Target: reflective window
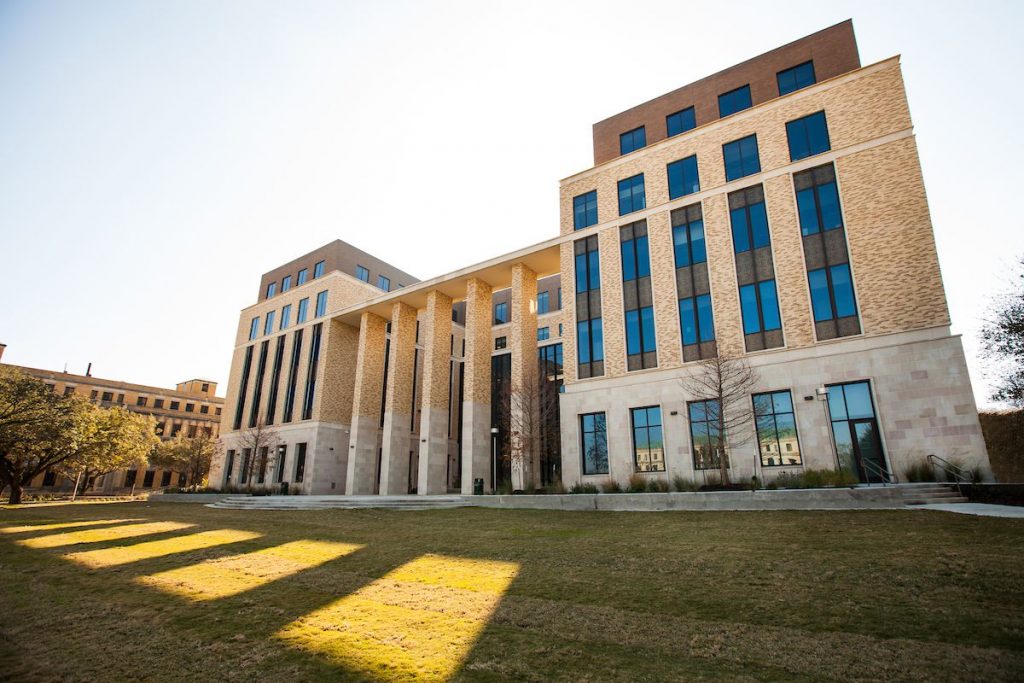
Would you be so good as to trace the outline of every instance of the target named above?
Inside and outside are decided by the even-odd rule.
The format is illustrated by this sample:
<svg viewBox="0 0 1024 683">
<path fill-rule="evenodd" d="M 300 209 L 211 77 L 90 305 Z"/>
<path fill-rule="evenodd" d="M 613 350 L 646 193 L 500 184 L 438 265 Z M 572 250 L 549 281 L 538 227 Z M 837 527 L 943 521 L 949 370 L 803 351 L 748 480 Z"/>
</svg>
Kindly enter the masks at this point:
<svg viewBox="0 0 1024 683">
<path fill-rule="evenodd" d="M 758 332 L 781 329 L 781 322 L 774 280 L 766 280 L 755 284 L 740 286 L 740 297 L 744 334 L 753 334 Z"/>
<path fill-rule="evenodd" d="M 276 282 L 268 283 L 266 293 L 266 298 L 272 298 L 276 293 L 276 289 L 277 285 Z"/>
<path fill-rule="evenodd" d="M 646 208 L 645 197 L 644 178 L 644 174 L 642 173 L 637 175 L 618 181 L 618 189 L 619 215 L 625 215 Z"/>
<path fill-rule="evenodd" d="M 761 465 L 767 467 L 789 465 L 798 465 L 802 463 L 791 394 L 788 390 L 752 395 Z"/>
<path fill-rule="evenodd" d="M 598 220 L 597 194 L 596 190 L 574 197 L 573 201 L 574 217 L 574 229 L 579 230 L 597 224 Z"/>
<path fill-rule="evenodd" d="M 319 261 L 314 266 L 314 271 L 313 275 L 314 279 L 320 277 L 324 274 L 324 270 L 325 262 L 323 261 Z"/>
<path fill-rule="evenodd" d="M 550 337 L 550 327 L 541 327 L 543 328 L 538 328 L 537 333 L 537 337 L 538 341 L 548 340 Z"/>
<path fill-rule="evenodd" d="M 283 278 L 281 282 L 281 289 L 282 293 L 287 291 L 291 288 L 292 278 L 289 274 Z"/>
<path fill-rule="evenodd" d="M 665 472 L 665 461 L 661 414 L 661 409 L 657 406 L 630 409 L 633 440 L 633 449 L 635 472 Z"/>
<path fill-rule="evenodd" d="M 713 341 L 715 337 L 711 298 L 709 294 L 689 298 L 679 299 L 679 306 L 682 344 L 687 345 L 702 342 Z"/>
<path fill-rule="evenodd" d="M 681 111 L 671 114 L 666 117 L 666 127 L 667 137 L 671 137 L 683 133 L 696 127 L 694 108 L 692 106 Z"/>
<path fill-rule="evenodd" d="M 741 87 L 718 96 L 719 113 L 720 117 L 725 117 L 748 108 L 752 106 L 751 94 L 749 85 L 745 85 Z"/>
<path fill-rule="evenodd" d="M 582 470 L 584 475 L 609 474 L 608 463 L 607 437 L 605 413 L 598 413 L 580 415 L 580 423 L 582 455 Z"/>
<path fill-rule="evenodd" d="M 370 275 L 368 269 L 360 265 L 356 266 L 355 274 L 358 279 L 368 283 Z"/>
<path fill-rule="evenodd" d="M 707 259 L 703 223 L 702 219 L 698 219 L 673 227 L 673 236 L 675 263 L 677 268 L 705 262 Z"/>
<path fill-rule="evenodd" d="M 723 155 L 727 181 L 731 181 L 742 177 L 761 172 L 756 135 L 751 135 L 744 138 L 723 145 Z"/>
<path fill-rule="evenodd" d="M 808 272 L 808 276 L 815 322 L 818 322 L 856 315 L 856 307 L 850 270 L 848 263 L 815 270 Z"/>
<path fill-rule="evenodd" d="M 251 321 L 249 337 L 250 341 L 256 339 L 259 334 L 259 325 L 260 317 L 254 317 Z"/>
<path fill-rule="evenodd" d="M 621 249 L 623 276 L 623 281 L 627 282 L 650 275 L 650 264 L 648 240 L 647 235 L 646 234 L 621 242 Z"/>
<path fill-rule="evenodd" d="M 603 327 L 601 317 L 577 322 L 579 362 L 584 363 L 603 361 Z"/>
<path fill-rule="evenodd" d="M 377 287 L 386 292 L 390 290 L 390 279 L 382 275 L 378 275 Z"/>
<path fill-rule="evenodd" d="M 326 313 L 327 299 L 328 294 L 327 290 L 317 293 L 316 304 L 316 310 L 315 317 L 320 317 Z"/>
<path fill-rule="evenodd" d="M 762 200 L 730 211 L 730 216 L 735 252 L 742 253 L 750 250 L 770 246 L 770 240 L 769 229 L 765 204 Z"/>
<path fill-rule="evenodd" d="M 308 270 L 304 268 L 298 271 L 297 280 L 297 285 L 302 285 L 307 281 L 308 277 Z"/>
<path fill-rule="evenodd" d="M 812 60 L 798 65 L 777 73 L 777 80 L 779 95 L 784 95 L 814 84 L 816 81 Z"/>
<path fill-rule="evenodd" d="M 508 302 L 499 302 L 494 305 L 494 324 L 501 324 L 509 322 L 508 313 Z"/>
<path fill-rule="evenodd" d="M 688 407 L 694 465 L 694 469 L 718 469 L 720 465 L 720 457 L 722 453 L 722 443 L 721 426 L 719 422 L 719 404 L 717 400 L 689 402 Z"/>
<path fill-rule="evenodd" d="M 830 150 L 830 141 L 824 112 L 820 111 L 805 117 L 787 123 L 786 128 L 791 160 L 796 161 Z"/>
<path fill-rule="evenodd" d="M 283 330 L 289 327 L 290 323 L 291 314 L 292 308 L 292 304 L 287 304 L 282 308 L 281 317 L 280 329 Z"/>
<path fill-rule="evenodd" d="M 673 199 L 700 191 L 700 186 L 696 154 L 686 158 L 668 164 L 667 169 L 669 188 L 669 198 Z"/>
<path fill-rule="evenodd" d="M 543 292 L 539 292 L 537 296 L 537 314 L 544 314 L 549 312 L 549 294 L 548 290 Z"/>
<path fill-rule="evenodd" d="M 799 220 L 803 236 L 814 234 L 843 227 L 842 213 L 834 171 L 829 164 L 794 175 L 794 183 L 798 189 L 796 193 Z"/>
<path fill-rule="evenodd" d="M 646 140 L 645 127 L 642 126 L 633 130 L 620 134 L 620 154 L 624 155 L 646 146 Z"/>
<path fill-rule="evenodd" d="M 627 355 L 631 355 L 656 351 L 656 343 L 654 325 L 653 307 L 648 306 L 642 308 L 626 311 L 625 315 L 626 329 Z"/>
<path fill-rule="evenodd" d="M 297 319 L 297 323 L 301 324 L 306 321 L 308 316 L 308 312 L 309 298 L 304 298 L 298 302 Z"/>
</svg>

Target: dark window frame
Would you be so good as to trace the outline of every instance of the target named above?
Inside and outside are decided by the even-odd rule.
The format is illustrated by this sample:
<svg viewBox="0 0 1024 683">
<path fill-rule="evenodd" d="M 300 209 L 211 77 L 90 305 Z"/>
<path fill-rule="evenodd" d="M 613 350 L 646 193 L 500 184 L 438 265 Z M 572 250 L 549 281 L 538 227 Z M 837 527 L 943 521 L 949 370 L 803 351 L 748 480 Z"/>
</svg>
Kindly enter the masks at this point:
<svg viewBox="0 0 1024 683">
<path fill-rule="evenodd" d="M 673 137 L 684 133 L 694 129 L 696 125 L 695 108 L 692 104 L 691 106 L 673 113 L 666 116 L 666 137 Z M 673 133 L 673 121 L 678 120 L 678 129 Z M 689 121 L 686 120 L 686 113 L 689 113 Z"/>
<path fill-rule="evenodd" d="M 795 416 L 795 404 L 792 397 L 792 391 L 787 389 L 755 393 L 751 395 L 753 410 L 755 431 L 761 467 L 795 467 L 803 465 L 803 456 L 800 446 L 799 431 Z M 778 419 L 780 415 L 792 415 L 794 438 L 796 442 L 796 449 L 795 453 L 796 463 L 782 463 L 782 440 L 779 435 Z M 766 463 L 766 453 L 763 449 L 766 444 L 762 439 L 762 417 L 767 425 L 767 418 L 771 418 L 772 430 L 774 434 L 774 444 L 776 448 L 776 457 L 771 459 L 779 459 L 778 463 Z M 790 411 L 780 411 L 776 409 L 776 402 L 774 396 L 783 394 L 788 396 Z M 771 408 L 770 412 L 759 411 L 758 398 L 766 399 Z"/>
<path fill-rule="evenodd" d="M 622 156 L 644 148 L 647 146 L 645 125 L 642 125 L 638 127 L 620 134 L 620 156 Z"/>
<path fill-rule="evenodd" d="M 610 465 L 608 457 L 607 424 L 607 417 L 604 411 L 580 414 L 578 421 L 580 432 L 580 444 L 581 470 L 582 476 L 608 475 L 610 471 Z M 592 471 L 588 471 L 587 446 L 587 434 L 593 435 L 594 441 L 594 449 L 599 457 L 601 454 L 598 437 L 601 436 L 600 442 L 603 442 L 603 468 L 600 467 L 600 459 L 594 464 L 599 465 Z M 593 428 L 588 431 L 585 418 L 593 418 Z"/>
</svg>

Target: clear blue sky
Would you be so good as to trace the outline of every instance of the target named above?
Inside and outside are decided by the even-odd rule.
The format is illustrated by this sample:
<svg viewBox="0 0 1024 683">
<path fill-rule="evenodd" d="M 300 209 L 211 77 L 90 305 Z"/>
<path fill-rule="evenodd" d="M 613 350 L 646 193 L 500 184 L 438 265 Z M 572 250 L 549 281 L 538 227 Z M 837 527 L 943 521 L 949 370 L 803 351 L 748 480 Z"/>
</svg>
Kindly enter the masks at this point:
<svg viewBox="0 0 1024 683">
<path fill-rule="evenodd" d="M 557 234 L 558 180 L 592 165 L 590 124 L 649 98 L 851 16 L 865 65 L 901 53 L 955 332 L 964 334 L 979 400 L 987 391 L 974 356 L 974 336 L 988 292 L 999 285 L 1024 244 L 1019 201 L 1024 140 L 1021 131 L 1024 4 L 1006 2 L 846 2 L 705 3 L 663 2 L 209 2 L 0 0 L 0 311 L 0 337 L 7 362 L 79 372 L 92 360 L 96 375 L 163 386 L 197 376 L 223 381 L 227 375 L 238 311 L 255 300 L 259 274 L 335 238 L 343 238 L 422 278 L 436 275 Z"/>
</svg>

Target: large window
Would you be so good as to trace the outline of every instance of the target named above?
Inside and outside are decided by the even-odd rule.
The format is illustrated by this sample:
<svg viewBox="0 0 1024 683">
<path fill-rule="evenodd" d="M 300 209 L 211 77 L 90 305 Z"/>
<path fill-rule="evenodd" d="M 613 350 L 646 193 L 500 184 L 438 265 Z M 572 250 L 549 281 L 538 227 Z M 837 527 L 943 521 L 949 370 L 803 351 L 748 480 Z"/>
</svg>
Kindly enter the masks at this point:
<svg viewBox="0 0 1024 683">
<path fill-rule="evenodd" d="M 370 274 L 368 269 L 360 265 L 357 265 L 355 273 L 357 278 L 360 280 L 368 283 L 369 281 Z"/>
<path fill-rule="evenodd" d="M 742 253 L 750 250 L 770 246 L 770 239 L 768 222 L 765 204 L 763 200 L 747 203 L 743 206 L 735 208 L 730 211 L 730 219 L 735 253 Z"/>
<path fill-rule="evenodd" d="M 303 483 L 307 447 L 307 443 L 298 443 L 296 446 L 296 458 L 294 480 L 295 483 Z"/>
<path fill-rule="evenodd" d="M 662 428 L 661 409 L 657 406 L 630 409 L 633 440 L 633 450 L 635 470 L 639 472 L 662 472 L 666 470 Z"/>
<path fill-rule="evenodd" d="M 703 224 L 702 217 L 679 224 L 673 227 L 673 235 L 675 266 L 679 268 L 706 262 L 707 258 Z"/>
<path fill-rule="evenodd" d="M 844 227 L 837 186 L 831 164 L 795 176 L 794 180 L 798 188 L 796 193 L 801 234 L 805 236 Z"/>
<path fill-rule="evenodd" d="M 699 470 L 719 468 L 722 451 L 722 436 L 720 432 L 719 417 L 720 405 L 717 400 L 706 400 L 702 401 L 689 402 L 688 407 L 693 454 L 694 468 Z"/>
<path fill-rule="evenodd" d="M 671 114 L 666 117 L 666 129 L 667 137 L 675 136 L 692 129 L 696 127 L 694 106 Z"/>
<path fill-rule="evenodd" d="M 888 471 L 881 442 L 879 427 L 868 380 L 828 386 L 828 407 L 832 425 L 834 441 L 840 466 L 844 470 L 855 473 L 862 482 L 878 482 L 882 480 L 881 473 Z"/>
<path fill-rule="evenodd" d="M 693 297 L 680 299 L 679 304 L 680 322 L 682 341 L 683 345 L 688 345 L 715 340 L 714 325 L 711 298 L 709 294 L 704 294 Z"/>
<path fill-rule="evenodd" d="M 326 312 L 328 292 L 326 290 L 318 293 L 316 299 L 316 306 L 315 317 L 322 317 Z"/>
<path fill-rule="evenodd" d="M 720 117 L 725 117 L 748 108 L 752 106 L 751 94 L 749 85 L 745 85 L 741 87 L 718 96 L 719 113 Z"/>
<path fill-rule="evenodd" d="M 573 200 L 574 220 L 574 229 L 579 230 L 596 224 L 598 220 L 597 192 L 594 190 L 581 195 L 576 196 Z"/>
<path fill-rule="evenodd" d="M 808 61 L 777 73 L 777 77 L 778 91 L 780 96 L 787 94 L 814 84 L 816 80 L 812 61 Z"/>
<path fill-rule="evenodd" d="M 667 164 L 667 170 L 669 189 L 669 198 L 674 199 L 700 191 L 700 186 L 696 154 L 683 159 Z"/>
<path fill-rule="evenodd" d="M 815 322 L 818 322 L 856 315 L 856 307 L 850 269 L 848 264 L 841 264 L 808 272 L 808 276 Z"/>
<path fill-rule="evenodd" d="M 390 285 L 391 287 L 390 279 L 382 275 L 378 275 L 377 286 L 380 290 L 381 289 L 386 292 L 390 291 Z"/>
<path fill-rule="evenodd" d="M 623 281 L 628 282 L 636 279 L 650 276 L 650 265 L 648 239 L 646 232 L 621 240 L 621 249 Z"/>
<path fill-rule="evenodd" d="M 272 282 L 267 285 L 266 298 L 272 298 L 276 293 L 277 282 Z"/>
<path fill-rule="evenodd" d="M 254 317 L 251 321 L 250 327 L 249 340 L 255 340 L 259 335 L 259 327 L 260 317 Z"/>
<path fill-rule="evenodd" d="M 618 181 L 618 191 L 619 215 L 625 215 L 646 208 L 645 197 L 644 174 L 643 173 Z"/>
<path fill-rule="evenodd" d="M 786 390 L 766 393 L 755 394 L 752 396 L 761 464 L 763 467 L 800 465 L 802 463 L 791 393 Z"/>
<path fill-rule="evenodd" d="M 726 180 L 730 181 L 760 172 L 759 156 L 756 135 L 751 135 L 744 138 L 723 145 L 723 155 L 726 173 Z"/>
<path fill-rule="evenodd" d="M 601 289 L 598 238 L 594 235 L 574 242 L 576 294 L 576 320 L 578 367 L 578 378 L 584 378 L 603 375 L 603 328 L 601 314 Z"/>
<path fill-rule="evenodd" d="M 609 474 L 608 460 L 606 421 L 605 412 L 580 415 L 583 475 Z"/>
<path fill-rule="evenodd" d="M 788 122 L 786 127 L 791 160 L 796 161 L 830 150 L 830 142 L 825 115 L 823 110 L 802 118 Z"/>
<path fill-rule="evenodd" d="M 324 261 L 318 261 L 314 266 L 313 279 L 321 277 L 324 273 L 325 263 Z"/>
<path fill-rule="evenodd" d="M 537 314 L 545 314 L 549 312 L 549 291 L 538 292 L 537 299 Z"/>
<path fill-rule="evenodd" d="M 306 321 L 308 317 L 308 312 L 309 298 L 304 298 L 299 301 L 298 305 L 297 316 L 297 324 L 300 324 Z"/>
<path fill-rule="evenodd" d="M 267 313 L 265 320 L 264 334 L 268 335 L 273 333 L 274 329 L 275 311 L 272 310 Z"/>
<path fill-rule="evenodd" d="M 576 293 L 581 293 L 600 289 L 600 277 L 599 254 L 596 238 L 592 241 L 588 238 L 585 250 L 575 256 Z"/>
<path fill-rule="evenodd" d="M 291 288 L 292 279 L 291 274 L 283 278 L 281 282 L 281 292 L 283 293 L 287 291 Z"/>
<path fill-rule="evenodd" d="M 646 146 L 646 141 L 645 126 L 640 127 L 620 134 L 620 154 L 624 155 Z"/>
<path fill-rule="evenodd" d="M 297 278 L 297 286 L 303 284 L 307 281 L 308 277 L 308 269 L 304 268 L 298 271 Z"/>
<path fill-rule="evenodd" d="M 601 317 L 578 322 L 577 326 L 579 362 L 583 364 L 598 362 L 603 362 L 603 329 Z"/>
<path fill-rule="evenodd" d="M 656 346 L 653 307 L 647 306 L 625 312 L 627 356 L 635 356 L 656 352 Z M 645 363 L 641 360 L 641 367 L 649 367 Z"/>
<path fill-rule="evenodd" d="M 280 325 L 280 329 L 283 330 L 288 328 L 290 324 L 292 305 L 287 303 L 282 309 L 281 320 Z"/>
<path fill-rule="evenodd" d="M 741 307 L 744 335 L 781 329 L 781 320 L 774 280 L 766 280 L 758 283 L 741 286 L 740 291 Z"/>
<path fill-rule="evenodd" d="M 620 228 L 620 243 L 623 278 L 623 290 L 627 355 L 627 370 L 635 370 L 657 366 L 656 343 L 650 274 L 650 257 L 646 221 L 640 221 Z"/>
<path fill-rule="evenodd" d="M 509 323 L 508 308 L 508 302 L 499 302 L 494 305 L 494 325 Z"/>
</svg>

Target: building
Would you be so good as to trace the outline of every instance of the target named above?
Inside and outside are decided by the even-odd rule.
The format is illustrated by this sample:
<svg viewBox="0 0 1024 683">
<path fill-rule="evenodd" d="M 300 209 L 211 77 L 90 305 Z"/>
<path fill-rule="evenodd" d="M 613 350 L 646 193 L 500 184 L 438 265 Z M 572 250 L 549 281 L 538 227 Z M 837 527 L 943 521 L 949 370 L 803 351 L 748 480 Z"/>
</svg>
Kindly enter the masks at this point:
<svg viewBox="0 0 1024 683">
<path fill-rule="evenodd" d="M 120 407 L 146 415 L 152 415 L 157 421 L 157 432 L 165 441 L 181 434 L 191 437 L 204 433 L 214 439 L 218 438 L 224 400 L 216 396 L 217 383 L 208 380 L 194 379 L 179 383 L 174 390 L 93 377 L 89 371 L 84 375 L 4 364 L 3 366 L 19 370 L 42 381 L 53 391 L 66 396 L 77 395 L 103 407 Z M 151 467 L 140 473 L 133 469 L 113 471 L 93 482 L 92 490 L 108 493 L 123 491 L 191 485 L 184 473 Z M 75 481 L 67 479 L 50 470 L 34 479 L 28 488 L 55 492 L 72 491 Z"/>
<path fill-rule="evenodd" d="M 511 477 L 517 488 L 560 478 L 566 484 L 644 478 L 708 480 L 726 452 L 733 480 L 771 479 L 786 471 L 843 467 L 864 482 L 891 479 L 932 453 L 990 472 L 960 338 L 952 334 L 899 57 L 862 67 L 849 20 L 629 109 L 593 125 L 595 166 L 560 181 L 560 234 L 546 241 L 423 282 L 338 241 L 262 276 L 259 301 L 241 312 L 222 428 L 226 456 L 214 465 L 211 483 L 289 483 L 311 493 L 471 493 L 478 478 L 489 491 Z M 757 378 L 748 400 L 755 421 L 724 444 L 715 427 L 716 403 L 687 392 L 686 383 L 713 357 L 744 358 Z M 274 425 L 275 441 L 256 448 L 244 436 L 265 423 Z M 535 390 L 537 377 L 555 389 L 557 410 L 545 405 L 551 392 Z M 562 296 L 561 276 L 574 287 Z"/>
</svg>

